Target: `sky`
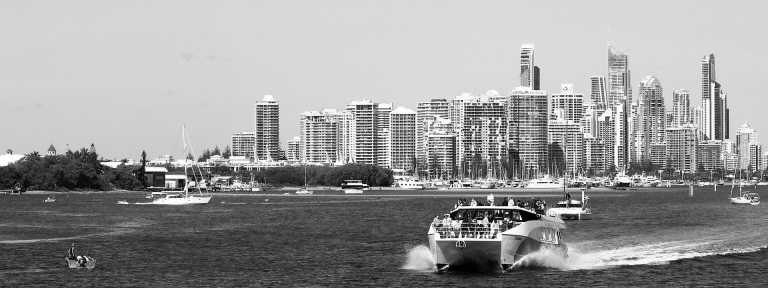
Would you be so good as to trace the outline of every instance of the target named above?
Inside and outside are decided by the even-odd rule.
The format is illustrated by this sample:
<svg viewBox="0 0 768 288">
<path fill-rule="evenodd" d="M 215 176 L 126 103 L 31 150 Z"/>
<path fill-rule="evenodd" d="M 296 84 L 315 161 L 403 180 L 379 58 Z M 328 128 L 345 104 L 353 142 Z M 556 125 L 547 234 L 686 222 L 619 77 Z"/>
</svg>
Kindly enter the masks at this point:
<svg viewBox="0 0 768 288">
<path fill-rule="evenodd" d="M 674 89 L 689 89 L 694 104 L 700 103 L 700 59 L 709 52 L 716 55 L 717 76 L 729 98 L 732 139 L 738 126 L 749 120 L 758 131 L 768 131 L 767 101 L 762 94 L 768 63 L 768 44 L 763 1 L 361 1 L 192 1 L 188 0 L 142 1 L 71 0 L 67 1 L 0 1 L 0 150 L 12 149 L 17 153 L 44 152 L 51 143 L 60 151 L 95 145 L 101 157 L 137 159 L 142 149 L 152 158 L 166 154 L 183 156 L 181 126 L 186 125 L 192 147 L 199 153 L 205 147 L 229 145 L 232 132 L 253 130 L 253 105 L 268 93 L 280 101 L 280 137 L 283 145 L 299 132 L 300 112 L 330 108 L 341 109 L 350 101 L 368 99 L 414 109 L 417 102 L 433 98 L 451 98 L 465 92 L 480 94 L 493 89 L 505 94 L 519 85 L 519 48 L 524 43 L 535 43 L 537 66 L 541 67 L 542 89 L 557 93 L 561 83 L 574 83 L 577 91 L 589 95 L 588 76 L 607 74 L 607 43 L 629 54 L 633 96 L 645 75 L 656 75 L 663 87 L 668 110 Z"/>
</svg>

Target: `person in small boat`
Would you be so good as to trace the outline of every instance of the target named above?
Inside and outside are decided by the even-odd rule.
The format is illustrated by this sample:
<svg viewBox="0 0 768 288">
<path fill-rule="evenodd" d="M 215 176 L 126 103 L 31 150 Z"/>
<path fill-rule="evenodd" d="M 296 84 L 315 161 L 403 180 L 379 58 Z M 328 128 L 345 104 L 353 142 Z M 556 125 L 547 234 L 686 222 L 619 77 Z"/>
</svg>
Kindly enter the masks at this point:
<svg viewBox="0 0 768 288">
<path fill-rule="evenodd" d="M 74 241 L 71 245 L 71 247 L 68 251 L 68 258 L 72 260 L 76 259 L 75 252 L 75 244 Z"/>
</svg>

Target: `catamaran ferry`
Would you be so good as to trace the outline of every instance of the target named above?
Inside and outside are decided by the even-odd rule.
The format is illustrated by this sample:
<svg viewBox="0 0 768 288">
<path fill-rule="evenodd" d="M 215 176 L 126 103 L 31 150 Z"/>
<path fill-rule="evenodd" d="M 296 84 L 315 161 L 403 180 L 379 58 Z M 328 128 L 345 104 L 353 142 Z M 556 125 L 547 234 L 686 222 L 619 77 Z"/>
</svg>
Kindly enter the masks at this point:
<svg viewBox="0 0 768 288">
<path fill-rule="evenodd" d="M 441 219 L 437 217 L 430 226 L 428 234 L 430 248 L 436 264 L 438 271 L 460 267 L 483 267 L 498 268 L 504 271 L 512 269 L 514 264 L 524 256 L 541 249 L 551 249 L 557 253 L 567 254 L 567 247 L 563 240 L 564 223 L 560 218 L 543 215 L 542 209 L 529 209 L 516 206 L 469 206 L 459 205 Z"/>
</svg>

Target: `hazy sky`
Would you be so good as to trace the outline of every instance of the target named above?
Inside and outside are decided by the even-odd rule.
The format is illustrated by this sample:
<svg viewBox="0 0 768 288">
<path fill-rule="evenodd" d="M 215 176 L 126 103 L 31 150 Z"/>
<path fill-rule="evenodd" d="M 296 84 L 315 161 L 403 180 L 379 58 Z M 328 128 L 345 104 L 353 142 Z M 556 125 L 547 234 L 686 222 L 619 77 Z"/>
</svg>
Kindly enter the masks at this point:
<svg viewBox="0 0 768 288">
<path fill-rule="evenodd" d="M 717 76 L 730 97 L 732 139 L 738 126 L 749 120 L 758 131 L 768 131 L 768 115 L 763 93 L 768 63 L 768 43 L 765 32 L 766 24 L 763 1 L 286 1 L 1 1 L 0 8 L 0 148 L 19 152 L 45 151 L 50 143 L 62 150 L 94 144 L 103 157 L 136 159 L 143 148 L 153 158 L 161 154 L 182 155 L 180 125 L 186 124 L 195 150 L 214 145 L 227 146 L 232 132 L 253 129 L 253 104 L 269 93 L 281 103 L 281 143 L 298 134 L 299 115 L 302 111 L 342 107 L 353 100 L 366 99 L 414 108 L 418 101 L 436 97 L 449 98 L 464 92 L 479 94 L 491 89 L 506 93 L 519 85 L 519 50 L 521 43 L 535 43 L 537 64 L 542 70 L 542 87 L 551 93 L 559 90 L 560 83 L 574 83 L 578 91 L 589 94 L 588 76 L 607 73 L 607 42 L 629 54 L 634 98 L 642 77 L 653 73 L 662 83 L 669 110 L 673 89 L 689 89 L 694 103 L 700 102 L 699 61 L 707 53 L 716 53 Z"/>
</svg>

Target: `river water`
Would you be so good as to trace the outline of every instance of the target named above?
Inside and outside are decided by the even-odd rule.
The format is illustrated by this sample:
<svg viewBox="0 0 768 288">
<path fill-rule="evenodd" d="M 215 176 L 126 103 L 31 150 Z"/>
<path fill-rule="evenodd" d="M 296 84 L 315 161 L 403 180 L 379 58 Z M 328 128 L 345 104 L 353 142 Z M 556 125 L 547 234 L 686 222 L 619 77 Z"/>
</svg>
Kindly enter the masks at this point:
<svg viewBox="0 0 768 288">
<path fill-rule="evenodd" d="M 570 254 L 566 259 L 544 251 L 526 257 L 515 271 L 504 273 L 489 271 L 434 273 L 425 233 L 433 217 L 448 211 L 459 198 L 485 199 L 486 193 L 407 191 L 368 191 L 363 196 L 345 196 L 336 191 L 320 192 L 313 196 L 253 195 L 215 195 L 210 205 L 181 207 L 114 204 L 119 200 L 144 201 L 142 193 L 59 194 L 55 203 L 43 204 L 46 195 L 0 196 L 0 287 L 46 286 L 137 287 L 436 287 L 589 286 L 768 286 L 768 203 L 757 206 L 736 206 L 728 203 L 727 189 L 697 188 L 693 195 L 683 189 L 593 192 L 589 195 L 594 214 L 591 220 L 569 221 L 566 236 Z M 67 270 L 63 257 L 73 241 L 77 243 L 79 252 L 97 259 L 96 269 L 88 271 Z M 535 193 L 551 204 L 562 196 L 555 191 Z M 496 191 L 495 196 L 531 197 L 529 192 L 503 193 Z"/>
</svg>

